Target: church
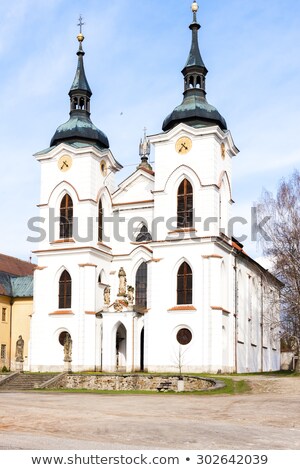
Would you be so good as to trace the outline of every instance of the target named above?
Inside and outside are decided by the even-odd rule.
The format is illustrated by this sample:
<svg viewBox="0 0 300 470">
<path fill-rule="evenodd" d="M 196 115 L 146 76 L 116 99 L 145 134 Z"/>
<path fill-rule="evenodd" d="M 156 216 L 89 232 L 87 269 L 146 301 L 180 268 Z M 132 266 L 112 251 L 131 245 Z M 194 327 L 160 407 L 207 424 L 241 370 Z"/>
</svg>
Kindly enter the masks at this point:
<svg viewBox="0 0 300 470">
<path fill-rule="evenodd" d="M 40 214 L 47 230 L 35 253 L 38 261 L 34 274 L 34 303 L 31 324 L 29 355 L 29 370 L 33 371 L 174 372 L 250 372 L 276 370 L 280 369 L 280 346 L 275 324 L 279 314 L 278 304 L 271 301 L 279 297 L 280 283 L 266 270 L 246 254 L 241 244 L 233 238 L 230 227 L 232 200 L 232 160 L 239 153 L 224 118 L 206 99 L 207 69 L 202 58 L 198 41 L 200 25 L 197 18 L 198 4 L 192 2 L 191 47 L 183 71 L 183 101 L 166 117 L 162 115 L 162 132 L 149 136 L 145 134 L 140 144 L 140 163 L 134 172 L 117 186 L 114 179 L 122 166 L 112 152 L 108 137 L 91 122 L 92 93 L 84 69 L 83 33 L 78 34 L 78 62 L 74 80 L 69 92 L 70 114 L 68 121 L 58 127 L 48 148 L 34 155 L 41 168 Z M 155 172 L 149 162 L 150 150 L 154 153 Z"/>
</svg>

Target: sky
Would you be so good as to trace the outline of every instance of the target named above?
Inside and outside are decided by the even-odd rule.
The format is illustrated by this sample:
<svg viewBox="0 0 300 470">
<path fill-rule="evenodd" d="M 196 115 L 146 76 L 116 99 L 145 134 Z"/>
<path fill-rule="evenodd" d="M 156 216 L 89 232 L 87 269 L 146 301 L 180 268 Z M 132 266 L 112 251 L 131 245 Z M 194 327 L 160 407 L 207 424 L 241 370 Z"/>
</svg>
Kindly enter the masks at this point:
<svg viewBox="0 0 300 470">
<path fill-rule="evenodd" d="M 26 0 L 0 1 L 1 30 L 0 43 L 0 104 L 2 117 L 0 127 L 0 159 L 1 163 L 0 206 L 1 215 L 0 252 L 28 260 L 36 247 L 26 241 L 29 234 L 27 220 L 38 215 L 40 180 L 40 167 L 33 154 L 48 147 L 56 128 L 68 119 L 69 107 L 68 93 L 74 77 L 77 63 L 78 16 L 83 15 L 84 29 L 85 70 L 93 94 L 91 104 L 91 119 L 108 137 L 113 155 L 125 167 L 119 177 L 119 182 L 134 170 L 139 161 L 138 146 L 145 125 L 149 135 L 159 133 L 164 119 L 182 100 L 183 80 L 181 73 L 190 49 L 191 33 L 188 27 L 191 21 L 191 0 Z M 288 177 L 300 163 L 299 135 L 300 109 L 300 2 L 293 0 L 199 0 L 198 19 L 201 25 L 199 40 L 202 57 L 209 72 L 207 79 L 207 100 L 218 109 L 225 119 L 240 153 L 234 158 L 232 188 L 234 203 L 233 214 L 250 219 L 251 207 L 260 198 L 263 187 L 274 192 L 282 177 Z M 260 248 L 249 238 L 243 243 L 249 254 L 255 258 L 261 255 Z M 242 230 L 237 230 L 236 236 L 250 232 L 250 224 Z"/>
</svg>

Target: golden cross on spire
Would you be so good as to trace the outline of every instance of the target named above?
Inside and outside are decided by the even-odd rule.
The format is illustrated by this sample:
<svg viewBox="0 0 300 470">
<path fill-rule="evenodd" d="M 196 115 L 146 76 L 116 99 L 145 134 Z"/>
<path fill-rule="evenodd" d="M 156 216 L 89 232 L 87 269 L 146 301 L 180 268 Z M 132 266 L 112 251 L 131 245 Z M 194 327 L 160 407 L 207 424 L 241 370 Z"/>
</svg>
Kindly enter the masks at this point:
<svg viewBox="0 0 300 470">
<path fill-rule="evenodd" d="M 80 15 L 79 20 L 79 22 L 77 26 L 81 27 L 80 28 L 80 32 L 78 36 L 77 37 L 77 38 L 80 43 L 80 48 L 81 46 L 82 41 L 83 43 L 84 37 L 82 33 L 82 26 L 86 23 L 83 23 L 82 19 L 83 21 L 82 15 Z"/>
</svg>

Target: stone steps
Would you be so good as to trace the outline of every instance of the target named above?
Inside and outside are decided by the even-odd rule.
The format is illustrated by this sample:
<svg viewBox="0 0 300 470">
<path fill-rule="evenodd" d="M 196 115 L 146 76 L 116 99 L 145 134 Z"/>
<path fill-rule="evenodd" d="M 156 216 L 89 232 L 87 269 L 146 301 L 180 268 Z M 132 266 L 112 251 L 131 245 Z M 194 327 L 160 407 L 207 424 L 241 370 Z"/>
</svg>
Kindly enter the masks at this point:
<svg viewBox="0 0 300 470">
<path fill-rule="evenodd" d="M 10 390 L 14 391 L 19 390 L 28 390 L 40 388 L 44 384 L 53 378 L 58 374 L 36 374 L 20 373 L 12 378 L 1 385 L 0 382 L 0 391 L 5 390 Z"/>
</svg>

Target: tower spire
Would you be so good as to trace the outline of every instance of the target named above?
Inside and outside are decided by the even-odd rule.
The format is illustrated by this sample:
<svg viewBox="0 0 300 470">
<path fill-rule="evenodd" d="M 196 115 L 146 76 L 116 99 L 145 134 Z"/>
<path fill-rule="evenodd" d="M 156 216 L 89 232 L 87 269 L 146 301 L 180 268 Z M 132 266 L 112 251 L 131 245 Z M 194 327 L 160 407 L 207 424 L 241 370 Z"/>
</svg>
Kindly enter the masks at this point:
<svg viewBox="0 0 300 470">
<path fill-rule="evenodd" d="M 193 15 L 193 19 L 189 27 L 192 32 L 192 39 L 191 46 L 187 61 L 182 71 L 184 78 L 184 98 L 182 103 L 174 109 L 174 111 L 165 119 L 162 127 L 164 131 L 168 131 L 179 123 L 183 122 L 193 127 L 198 127 L 218 125 L 224 130 L 227 128 L 225 120 L 216 109 L 207 102 L 206 97 L 206 76 L 208 71 L 203 61 L 200 51 L 198 37 L 198 32 L 201 27 L 197 20 L 198 4 L 194 1 L 191 7 Z"/>
<path fill-rule="evenodd" d="M 198 37 L 198 32 L 201 26 L 198 22 L 197 17 L 197 13 L 199 8 L 197 3 L 198 2 L 194 1 L 191 8 L 193 13 L 193 20 L 189 27 L 192 32 L 192 39 L 191 46 L 188 58 L 182 73 L 184 76 L 184 85 L 185 83 L 184 92 L 186 94 L 191 94 L 190 90 L 196 89 L 202 91 L 197 93 L 203 97 L 205 97 L 206 93 L 205 88 L 205 78 L 208 72 L 200 53 Z"/>
<path fill-rule="evenodd" d="M 79 43 L 79 47 L 77 52 L 78 60 L 77 68 L 73 82 L 69 92 L 70 100 L 71 107 L 70 112 L 77 111 L 83 111 L 90 114 L 90 100 L 92 93 L 85 74 L 83 58 L 85 54 L 83 50 L 82 44 L 85 38 L 82 32 L 82 27 L 84 24 L 82 21 L 82 17 L 80 14 L 78 26 L 80 27 L 80 31 L 77 37 Z"/>
<path fill-rule="evenodd" d="M 101 148 L 109 148 L 109 142 L 107 136 L 93 124 L 90 118 L 90 100 L 92 93 L 85 74 L 83 58 L 85 54 L 83 50 L 82 44 L 85 39 L 82 30 L 84 24 L 82 16 L 80 15 L 78 24 L 79 28 L 79 33 L 77 37 L 79 45 L 77 53 L 78 59 L 76 73 L 71 87 L 69 92 L 70 102 L 70 119 L 65 123 L 58 127 L 50 143 L 51 146 L 57 145 L 62 142 L 76 143 L 77 142 L 93 144 Z"/>
</svg>

